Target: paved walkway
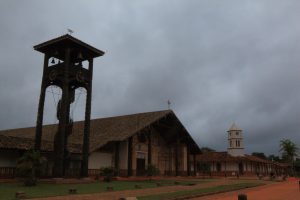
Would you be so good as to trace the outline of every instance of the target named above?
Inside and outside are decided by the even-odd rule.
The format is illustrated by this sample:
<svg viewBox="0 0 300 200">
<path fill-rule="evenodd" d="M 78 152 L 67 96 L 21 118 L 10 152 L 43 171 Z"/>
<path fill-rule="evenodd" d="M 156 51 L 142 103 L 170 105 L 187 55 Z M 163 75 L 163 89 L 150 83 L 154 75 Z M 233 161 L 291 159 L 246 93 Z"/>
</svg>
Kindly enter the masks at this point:
<svg viewBox="0 0 300 200">
<path fill-rule="evenodd" d="M 254 188 L 247 189 L 219 194 L 201 197 L 197 198 L 193 198 L 192 200 L 237 200 L 238 198 L 238 194 L 246 194 L 247 196 L 247 200 L 300 200 L 300 193 L 299 182 L 295 180 L 291 181 L 285 182 L 283 182 L 267 185 Z"/>
</svg>

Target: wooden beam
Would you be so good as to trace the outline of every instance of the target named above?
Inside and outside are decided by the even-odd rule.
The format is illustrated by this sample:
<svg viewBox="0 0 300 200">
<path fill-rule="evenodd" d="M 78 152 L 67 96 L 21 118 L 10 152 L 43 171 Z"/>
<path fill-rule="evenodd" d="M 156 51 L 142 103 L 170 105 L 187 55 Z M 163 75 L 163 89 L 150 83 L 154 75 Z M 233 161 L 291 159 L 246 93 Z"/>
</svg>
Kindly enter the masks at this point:
<svg viewBox="0 0 300 200">
<path fill-rule="evenodd" d="M 45 74 L 48 67 L 49 58 L 49 54 L 45 54 L 44 59 L 43 74 L 41 87 L 41 91 L 39 99 L 38 111 L 36 125 L 35 139 L 35 143 L 34 147 L 35 151 L 40 151 L 41 146 L 42 130 L 43 121 L 44 109 L 45 97 L 46 87 L 47 89 L 46 82 L 45 78 L 46 80 Z"/>
<path fill-rule="evenodd" d="M 179 157 L 178 159 L 179 155 L 179 135 L 177 132 L 176 137 L 175 152 L 175 175 L 178 176 L 179 176 Z"/>
<path fill-rule="evenodd" d="M 90 59 L 89 62 L 89 84 L 86 89 L 87 90 L 86 101 L 85 119 L 84 128 L 83 144 L 82 151 L 82 157 L 81 172 L 81 176 L 83 177 L 87 177 L 88 175 L 88 161 L 89 151 L 90 131 L 90 127 L 91 107 L 92 90 L 92 86 L 93 66 L 93 59 Z"/>
<path fill-rule="evenodd" d="M 191 176 L 191 172 L 190 159 L 190 149 L 188 145 L 187 146 L 187 175 L 190 176 Z"/>
<path fill-rule="evenodd" d="M 152 163 L 152 143 L 151 139 L 152 133 L 152 129 L 151 127 L 147 135 L 148 137 L 148 165 L 151 165 Z"/>
<path fill-rule="evenodd" d="M 128 163 L 127 170 L 127 176 L 132 176 L 132 148 L 133 138 L 131 137 L 129 138 L 128 139 L 128 160 L 127 165 Z"/>
<path fill-rule="evenodd" d="M 119 174 L 119 151 L 120 143 L 118 140 L 115 144 L 115 149 L 114 164 L 115 172 L 115 176 L 118 176 Z"/>
<path fill-rule="evenodd" d="M 196 158 L 196 154 L 193 154 L 193 158 L 194 172 L 194 176 L 198 175 L 197 174 L 197 165 Z"/>
</svg>

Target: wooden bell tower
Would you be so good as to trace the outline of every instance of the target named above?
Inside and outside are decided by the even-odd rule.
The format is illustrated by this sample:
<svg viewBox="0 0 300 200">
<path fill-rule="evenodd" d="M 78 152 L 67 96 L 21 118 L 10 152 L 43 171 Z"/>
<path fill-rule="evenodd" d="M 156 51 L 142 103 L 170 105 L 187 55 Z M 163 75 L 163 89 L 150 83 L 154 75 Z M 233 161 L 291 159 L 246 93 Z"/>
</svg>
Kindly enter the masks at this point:
<svg viewBox="0 0 300 200">
<path fill-rule="evenodd" d="M 93 65 L 93 58 L 104 55 L 104 52 L 93 47 L 75 38 L 68 34 L 62 36 L 34 46 L 35 50 L 45 54 L 44 59 L 43 73 L 36 125 L 35 145 L 34 147 L 36 151 L 40 151 L 41 149 L 43 118 L 45 98 L 45 93 L 48 86 L 55 85 L 62 89 L 62 96 L 57 107 L 57 117 L 59 121 L 58 128 L 54 141 L 54 149 L 53 153 L 54 157 L 53 176 L 56 177 L 62 177 L 65 175 L 66 165 L 65 163 L 67 151 L 67 141 L 70 134 L 70 126 L 72 126 L 72 122 L 70 118 L 70 105 L 74 100 L 75 90 L 80 87 L 85 88 L 87 94 L 86 99 L 84 130 L 82 149 L 81 174 L 82 178 L 88 176 L 88 165 L 89 143 L 90 126 L 91 104 L 92 87 Z M 84 61 L 88 61 L 88 67 L 84 68 L 81 63 Z"/>
</svg>

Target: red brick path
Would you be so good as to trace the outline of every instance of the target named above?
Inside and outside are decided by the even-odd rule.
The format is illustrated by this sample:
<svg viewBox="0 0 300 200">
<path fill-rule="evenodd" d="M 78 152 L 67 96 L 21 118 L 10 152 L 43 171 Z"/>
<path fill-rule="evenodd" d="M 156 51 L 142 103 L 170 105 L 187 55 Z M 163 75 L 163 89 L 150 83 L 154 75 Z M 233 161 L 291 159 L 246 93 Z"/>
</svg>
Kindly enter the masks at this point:
<svg viewBox="0 0 300 200">
<path fill-rule="evenodd" d="M 192 200 L 237 200 L 238 198 L 238 194 L 246 194 L 247 196 L 247 200 L 300 200 L 300 191 L 299 184 L 298 180 L 291 180 L 287 182 L 282 182 L 253 188 L 236 191 L 219 194 L 201 197 L 197 198 L 193 198 Z"/>
</svg>

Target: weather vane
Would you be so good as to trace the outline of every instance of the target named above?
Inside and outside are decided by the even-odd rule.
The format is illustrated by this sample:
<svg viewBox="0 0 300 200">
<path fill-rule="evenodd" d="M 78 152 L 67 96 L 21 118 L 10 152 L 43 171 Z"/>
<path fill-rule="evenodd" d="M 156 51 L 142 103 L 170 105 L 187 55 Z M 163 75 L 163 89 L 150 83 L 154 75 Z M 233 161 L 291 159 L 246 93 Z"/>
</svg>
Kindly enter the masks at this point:
<svg viewBox="0 0 300 200">
<path fill-rule="evenodd" d="M 171 105 L 171 104 L 170 100 L 167 101 L 168 107 L 169 110 Z"/>
<path fill-rule="evenodd" d="M 67 29 L 68 33 L 71 35 L 73 32 L 74 34 L 74 31 L 70 29 Z"/>
</svg>

